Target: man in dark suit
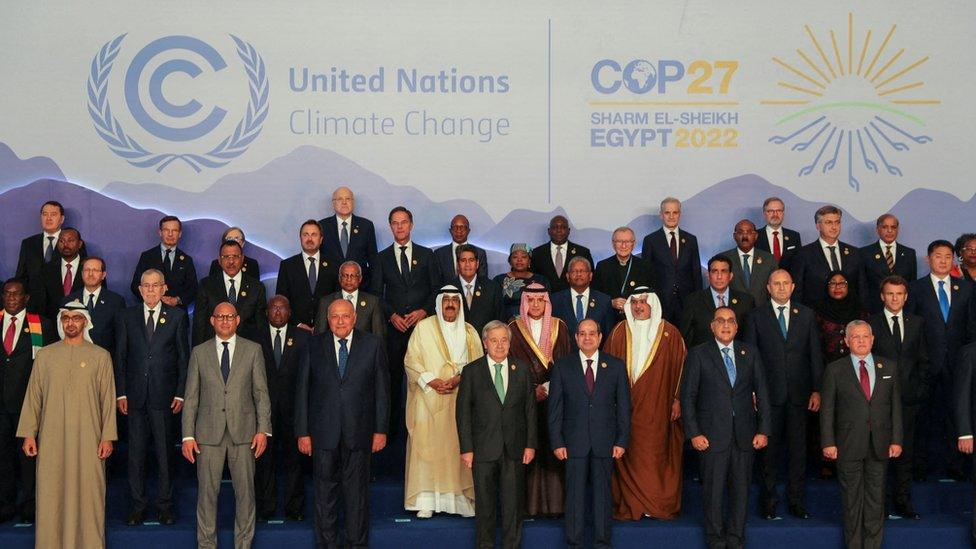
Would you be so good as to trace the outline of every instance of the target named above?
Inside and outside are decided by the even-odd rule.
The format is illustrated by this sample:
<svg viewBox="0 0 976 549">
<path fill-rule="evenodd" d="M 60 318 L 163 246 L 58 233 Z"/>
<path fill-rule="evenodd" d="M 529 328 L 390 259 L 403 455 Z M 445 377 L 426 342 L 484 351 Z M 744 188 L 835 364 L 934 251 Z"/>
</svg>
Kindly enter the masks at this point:
<svg viewBox="0 0 976 549">
<path fill-rule="evenodd" d="M 113 357 L 116 345 L 116 325 L 117 319 L 125 308 L 124 298 L 118 294 L 107 289 L 104 284 L 107 273 L 104 260 L 100 257 L 90 256 L 82 261 L 81 270 L 84 287 L 79 291 L 75 291 L 62 299 L 59 307 L 76 300 L 82 303 L 87 307 L 92 324 L 89 334 L 93 343 L 107 350 Z"/>
<path fill-rule="evenodd" d="M 770 417 L 769 445 L 762 456 L 763 483 L 760 492 L 761 515 L 768 520 L 776 519 L 777 501 L 776 483 L 781 451 L 786 447 L 788 456 L 788 476 L 787 493 L 790 513 L 799 518 L 811 518 L 803 503 L 804 493 L 804 475 L 806 468 L 806 438 L 807 412 L 820 410 L 820 384 L 823 368 L 820 339 L 814 311 L 791 300 L 795 287 L 787 271 L 780 269 L 771 273 L 768 285 L 771 300 L 758 306 L 747 318 L 744 340 L 759 349 L 769 393 Z"/>
<path fill-rule="evenodd" d="M 124 310 L 119 314 L 117 347 L 114 357 L 118 410 L 128 417 L 129 446 L 128 457 L 128 476 L 132 505 L 128 520 L 129 525 L 143 524 L 148 502 L 145 488 L 146 456 L 151 447 L 157 466 L 157 507 L 160 524 L 174 525 L 176 513 L 173 504 L 171 475 L 173 470 L 171 451 L 176 418 L 183 406 L 189 356 L 187 337 L 188 315 L 182 308 L 165 304 L 162 299 L 167 290 L 164 273 L 151 267 L 142 273 L 139 288 L 143 303 Z"/>
<path fill-rule="evenodd" d="M 701 262 L 696 235 L 679 229 L 679 224 L 681 213 L 681 203 L 677 198 L 669 197 L 661 201 L 660 212 L 663 224 L 662 228 L 647 235 L 642 242 L 641 257 L 654 266 L 665 319 L 673 323 L 678 322 L 688 295 L 702 288 Z"/>
<path fill-rule="evenodd" d="M 142 273 L 151 268 L 164 273 L 167 291 L 161 301 L 168 306 L 178 306 L 186 310 L 193 301 L 197 291 L 197 276 L 193 258 L 177 246 L 183 232 L 181 222 L 177 216 L 165 216 L 158 221 L 160 244 L 142 252 L 132 277 L 130 288 L 134 295 L 141 299 L 140 288 Z"/>
<path fill-rule="evenodd" d="M 322 333 L 328 330 L 328 308 L 334 300 L 345 299 L 355 304 L 356 312 L 356 322 L 355 329 L 370 333 L 377 336 L 381 341 L 386 341 L 386 333 L 388 322 L 379 298 L 361 289 L 362 277 L 362 270 L 357 262 L 350 260 L 341 264 L 339 268 L 339 290 L 323 297 L 320 301 L 316 317 L 314 333 Z"/>
<path fill-rule="evenodd" d="M 850 288 L 855 292 L 863 305 L 867 293 L 866 278 L 864 272 L 864 266 L 858 249 L 839 240 L 842 213 L 840 209 L 832 205 L 827 205 L 818 209 L 815 215 L 816 225 L 820 235 L 819 239 L 801 248 L 791 261 L 789 270 L 798 291 L 796 300 L 808 306 L 812 306 L 823 298 L 826 285 L 831 272 L 840 270 L 849 282 Z"/>
<path fill-rule="evenodd" d="M 686 361 L 681 388 L 681 406 L 686 437 L 690 440 L 694 449 L 700 452 L 706 539 L 710 548 L 743 547 L 749 488 L 754 452 L 766 446 L 771 431 L 769 402 L 765 372 L 760 354 L 753 346 L 736 340 L 737 326 L 736 314 L 728 306 L 715 309 L 711 327 L 714 338 L 691 349 Z M 727 487 L 729 496 L 729 512 L 722 511 Z"/>
<path fill-rule="evenodd" d="M 593 494 L 593 508 L 596 547 L 610 547 L 612 510 L 611 481 L 614 460 L 622 457 L 628 445 L 630 433 L 630 385 L 625 364 L 617 358 L 598 352 L 603 337 L 598 322 L 584 318 L 578 325 L 575 337 L 579 354 L 565 357 L 555 363 L 551 372 L 548 412 L 550 442 L 556 458 L 566 461 L 566 497 L 565 524 L 566 542 L 569 547 L 582 547 L 585 521 L 585 501 L 587 478 L 591 479 Z"/>
<path fill-rule="evenodd" d="M 976 426 L 976 376 L 974 372 L 976 368 L 976 343 L 971 343 L 960 349 L 960 359 L 955 378 L 954 409 L 954 416 L 958 431 L 957 447 L 960 452 L 967 455 L 974 455 L 974 426 Z M 971 541 L 976 545 L 976 513 L 974 513 L 971 526 Z M 976 510 L 976 502 L 973 509 Z"/>
<path fill-rule="evenodd" d="M 726 305 L 734 311 L 738 320 L 744 324 L 746 315 L 756 307 L 751 294 L 731 289 L 730 284 L 734 278 L 732 274 L 733 262 L 725 256 L 718 255 L 711 258 L 708 263 L 708 287 L 690 294 L 683 309 L 679 328 L 688 348 L 693 347 L 715 338 L 711 330 L 715 310 Z"/>
<path fill-rule="evenodd" d="M 550 241 L 533 248 L 531 258 L 531 271 L 544 277 L 549 282 L 550 292 L 554 293 L 565 289 L 569 286 L 564 276 L 568 267 L 568 261 L 575 257 L 584 257 L 589 260 L 592 266 L 594 262 L 589 249 L 579 244 L 569 241 L 571 230 L 568 220 L 565 216 L 557 215 L 550 220 L 548 231 Z"/>
<path fill-rule="evenodd" d="M 292 309 L 286 296 L 276 295 L 268 301 L 266 321 L 261 322 L 257 339 L 263 350 L 267 384 L 271 408 L 272 437 L 264 454 L 256 463 L 255 491 L 258 520 L 267 521 L 275 514 L 277 503 L 276 467 L 281 469 L 285 478 L 284 497 L 285 518 L 297 522 L 304 519 L 304 483 L 302 477 L 302 457 L 298 450 L 294 433 L 296 379 L 302 356 L 306 353 L 309 334 L 289 323 Z"/>
<path fill-rule="evenodd" d="M 26 310 L 29 297 L 21 278 L 10 278 L 3 286 L 3 310 L 0 314 L 0 337 L 3 343 L 2 364 L 0 371 L 0 523 L 10 520 L 17 514 L 17 479 L 19 478 L 24 500 L 20 510 L 22 523 L 34 523 L 35 507 L 35 459 L 21 452 L 16 433 L 23 402 L 37 349 L 58 340 L 58 333 L 50 321 Z"/>
<path fill-rule="evenodd" d="M 402 205 L 391 209 L 388 220 L 395 242 L 378 254 L 372 281 L 371 293 L 381 298 L 389 321 L 387 347 L 390 372 L 392 412 L 391 431 L 395 436 L 402 426 L 404 405 L 402 397 L 403 390 L 404 360 L 408 341 L 415 324 L 433 312 L 434 296 L 441 279 L 436 259 L 430 249 L 413 243 L 410 236 L 413 226 L 412 213 Z"/>
<path fill-rule="evenodd" d="M 311 336 L 305 353 L 301 355 L 296 389 L 295 428 L 299 449 L 303 454 L 312 456 L 315 493 L 315 529 L 318 546 L 331 548 L 338 547 L 337 514 L 338 491 L 341 484 L 345 513 L 345 545 L 352 547 L 368 546 L 370 455 L 385 448 L 389 423 L 390 393 L 389 375 L 383 343 L 374 335 L 354 329 L 357 312 L 347 300 L 337 300 L 329 307 L 328 318 L 329 331 Z"/>
<path fill-rule="evenodd" d="M 31 292 L 31 300 L 28 304 L 29 310 L 36 312 L 48 318 L 53 318 L 57 315 L 59 306 L 64 297 L 83 288 L 84 284 L 81 271 L 82 258 L 80 251 L 84 243 L 77 229 L 66 227 L 61 230 L 61 234 L 57 243 L 59 256 L 50 262 L 44 264 L 40 271 L 40 276 L 33 280 L 36 284 Z"/>
<path fill-rule="evenodd" d="M 624 307 L 628 297 L 632 295 L 637 288 L 644 287 L 652 290 L 659 288 L 655 268 L 650 261 L 633 255 L 636 240 L 635 233 L 628 227 L 619 227 L 611 234 L 614 255 L 597 263 L 594 270 L 592 287 L 611 298 L 611 305 L 616 315 L 615 322 L 624 319 Z"/>
<path fill-rule="evenodd" d="M 338 263 L 329 261 L 321 248 L 323 239 L 321 227 L 317 221 L 310 219 L 301 224 L 300 233 L 301 253 L 282 260 L 279 267 L 276 289 L 276 293 L 287 298 L 292 309 L 291 322 L 299 328 L 310 332 L 314 329 L 319 303 L 322 297 L 335 291 L 338 286 Z"/>
<path fill-rule="evenodd" d="M 895 483 L 894 500 L 896 514 L 902 517 L 917 520 L 921 518 L 911 503 L 911 485 L 913 470 L 914 449 L 916 444 L 916 421 L 919 409 L 927 399 L 930 381 L 928 352 L 924 336 L 924 320 L 919 316 L 907 314 L 904 309 L 908 294 L 908 282 L 898 275 L 891 275 L 882 282 L 880 300 L 883 304 L 882 311 L 871 316 L 868 321 L 874 335 L 873 354 L 889 357 L 897 362 L 901 397 L 903 433 L 903 450 L 901 456 L 894 460 Z"/>
<path fill-rule="evenodd" d="M 229 240 L 221 245 L 219 255 L 222 272 L 207 277 L 201 280 L 195 302 L 195 311 L 193 321 L 193 342 L 195 346 L 213 337 L 214 331 L 209 320 L 216 306 L 225 301 L 234 305 L 241 323 L 235 334 L 253 340 L 257 331 L 258 319 L 265 317 L 266 303 L 264 285 L 258 280 L 242 272 L 243 253 L 240 244 L 235 241 Z"/>
<path fill-rule="evenodd" d="M 782 226 L 785 212 L 785 204 L 779 197 L 768 197 L 763 204 L 763 214 L 767 224 L 758 230 L 756 246 L 760 249 L 769 253 L 777 260 L 780 268 L 789 269 L 790 262 L 801 246 L 800 234 L 796 231 Z"/>
<path fill-rule="evenodd" d="M 463 244 L 456 248 L 458 269 L 458 274 L 449 284 L 453 285 L 460 290 L 463 297 L 462 303 L 465 322 L 472 325 L 478 334 L 490 320 L 508 320 L 501 318 L 504 314 L 504 306 L 501 287 L 493 280 L 488 278 L 480 273 L 482 260 L 477 255 L 478 250 L 474 246 Z"/>
<path fill-rule="evenodd" d="M 324 244 L 323 255 L 331 264 L 338 265 L 347 260 L 357 261 L 363 271 L 364 283 L 368 288 L 372 283 L 372 274 L 377 261 L 377 248 L 374 224 L 368 219 L 353 214 L 355 201 L 352 191 L 346 187 L 338 187 L 332 195 L 332 204 L 335 215 L 318 220 L 323 232 Z"/>
<path fill-rule="evenodd" d="M 720 253 L 732 262 L 732 289 L 742 292 L 746 292 L 752 295 L 755 303 L 763 303 L 769 300 L 767 286 L 769 275 L 780 266 L 772 254 L 756 247 L 757 232 L 754 223 L 744 218 L 736 224 L 733 237 L 738 247 Z"/>
<path fill-rule="evenodd" d="M 465 215 L 458 214 L 452 219 L 449 231 L 452 237 L 452 242 L 435 250 L 434 254 L 437 259 L 442 277 L 442 285 L 453 284 L 458 274 L 457 253 L 458 247 L 464 245 L 470 246 L 474 250 L 478 263 L 477 275 L 484 279 L 488 279 L 487 266 L 488 261 L 485 251 L 481 248 L 469 243 L 467 239 L 470 232 L 469 222 Z"/>
<path fill-rule="evenodd" d="M 52 200 L 44 203 L 40 211 L 41 232 L 22 239 L 15 276 L 23 281 L 28 292 L 37 285 L 37 280 L 40 276 L 40 272 L 43 265 L 59 257 L 58 243 L 62 226 L 66 218 L 64 208 L 61 203 Z M 80 252 L 82 257 L 88 255 L 83 243 Z"/>
<path fill-rule="evenodd" d="M 242 253 L 246 245 L 246 237 L 243 231 L 240 227 L 232 226 L 224 230 L 218 242 L 235 241 L 241 246 Z M 260 263 L 255 259 L 244 255 L 241 272 L 252 277 L 257 280 L 261 280 L 260 273 Z M 222 269 L 219 258 L 214 258 L 211 262 L 207 276 L 211 276 L 218 275 Z"/>
<path fill-rule="evenodd" d="M 618 319 L 614 310 L 609 296 L 595 289 L 590 285 L 593 278 L 592 268 L 588 259 L 581 257 L 575 257 L 567 264 L 567 278 L 571 287 L 551 294 L 552 315 L 564 321 L 570 333 L 577 333 L 578 324 L 584 319 L 591 319 L 597 322 L 601 334 L 609 334 Z M 577 346 L 574 340 L 573 347 Z"/>
<path fill-rule="evenodd" d="M 534 391 L 529 368 L 509 357 L 511 333 L 507 325 L 498 321 L 491 321 L 482 329 L 482 339 L 488 354 L 464 367 L 456 403 L 456 419 L 462 463 L 472 470 L 476 502 L 476 546 L 480 548 L 494 547 L 496 528 L 496 510 L 500 494 L 503 547 L 520 548 L 525 502 L 525 468 L 534 458 L 537 445 L 537 423 Z"/>
<path fill-rule="evenodd" d="M 845 543 L 847 547 L 880 548 L 883 535 L 885 470 L 889 459 L 901 455 L 902 433 L 901 401 L 898 381 L 899 365 L 892 360 L 872 353 L 873 338 L 870 325 L 861 319 L 847 324 L 845 341 L 852 354 L 827 365 L 823 378 L 820 424 L 824 458 L 837 460 L 837 475 L 841 490 Z"/>
<path fill-rule="evenodd" d="M 956 449 L 955 434 L 958 430 L 950 406 L 955 368 L 959 358 L 959 351 L 966 344 L 976 340 L 976 302 L 973 298 L 974 290 L 972 283 L 965 279 L 951 276 L 953 257 L 953 246 L 948 240 L 936 240 L 929 244 L 926 254 L 931 273 L 911 282 L 906 310 L 923 318 L 926 344 L 930 361 L 930 396 L 928 402 L 921 408 L 918 426 L 919 431 L 916 460 L 920 474 L 934 467 L 923 453 L 931 443 L 946 447 L 945 471 L 953 480 L 964 480 L 963 457 Z"/>
<path fill-rule="evenodd" d="M 899 221 L 893 214 L 887 213 L 882 215 L 877 219 L 876 226 L 879 241 L 864 247 L 859 250 L 865 270 L 867 292 L 862 298 L 868 310 L 873 314 L 882 312 L 883 302 L 876 297 L 881 293 L 881 282 L 891 275 L 898 275 L 908 281 L 916 280 L 917 276 L 917 259 L 915 250 L 898 242 Z"/>
</svg>

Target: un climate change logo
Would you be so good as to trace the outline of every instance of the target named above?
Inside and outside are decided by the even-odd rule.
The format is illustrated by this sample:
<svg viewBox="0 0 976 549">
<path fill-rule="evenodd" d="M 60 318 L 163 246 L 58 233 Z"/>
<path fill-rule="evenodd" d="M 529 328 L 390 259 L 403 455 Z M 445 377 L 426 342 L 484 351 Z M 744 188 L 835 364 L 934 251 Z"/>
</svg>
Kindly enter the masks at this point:
<svg viewBox="0 0 976 549">
<path fill-rule="evenodd" d="M 109 77 L 126 35 L 122 34 L 104 45 L 93 59 L 87 85 L 88 109 L 96 131 L 113 152 L 134 166 L 155 169 L 158 173 L 179 159 L 199 173 L 203 168 L 219 168 L 244 153 L 260 133 L 268 112 L 268 82 L 263 60 L 251 44 L 231 35 L 247 76 L 249 97 L 244 116 L 236 125 L 233 133 L 218 140 L 217 144 L 208 150 L 198 152 L 177 149 L 178 144 L 199 140 L 213 133 L 229 113 L 220 107 L 213 107 L 204 118 L 188 126 L 174 126 L 158 120 L 146 109 L 142 89 L 148 90 L 148 98 L 155 111 L 173 120 L 199 119 L 204 106 L 194 98 L 181 105 L 174 104 L 163 95 L 163 83 L 172 73 L 182 73 L 196 79 L 205 70 L 194 62 L 186 59 L 172 58 L 157 64 L 148 78 L 148 87 L 141 76 L 155 57 L 176 50 L 190 52 L 203 59 L 213 72 L 227 68 L 227 64 L 217 50 L 199 39 L 187 36 L 167 36 L 149 43 L 134 56 L 124 75 L 124 91 L 125 103 L 134 120 L 147 132 L 174 150 L 155 151 L 141 144 L 125 131 L 113 113 L 108 98 Z"/>
</svg>

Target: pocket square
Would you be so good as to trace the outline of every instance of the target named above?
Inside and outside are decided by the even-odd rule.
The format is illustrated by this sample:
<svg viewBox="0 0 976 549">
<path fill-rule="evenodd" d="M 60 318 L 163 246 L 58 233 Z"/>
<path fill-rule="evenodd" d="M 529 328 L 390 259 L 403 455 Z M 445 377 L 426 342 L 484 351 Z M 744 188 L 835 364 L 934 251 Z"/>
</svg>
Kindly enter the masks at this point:
<svg viewBox="0 0 976 549">
<path fill-rule="evenodd" d="M 792 246 L 787 246 L 786 249 L 788 250 L 796 248 L 796 245 L 790 245 Z"/>
<path fill-rule="evenodd" d="M 882 379 L 890 379 L 893 377 L 890 375 L 886 375 L 888 376 L 882 376 Z"/>
</svg>

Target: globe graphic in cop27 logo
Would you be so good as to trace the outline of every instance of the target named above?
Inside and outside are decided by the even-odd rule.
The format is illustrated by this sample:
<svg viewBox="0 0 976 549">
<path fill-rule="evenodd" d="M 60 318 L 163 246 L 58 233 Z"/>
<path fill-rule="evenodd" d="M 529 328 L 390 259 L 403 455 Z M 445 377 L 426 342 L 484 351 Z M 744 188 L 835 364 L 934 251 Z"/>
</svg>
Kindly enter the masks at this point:
<svg viewBox="0 0 976 549">
<path fill-rule="evenodd" d="M 153 168 L 159 173 L 179 159 L 198 172 L 205 168 L 219 168 L 243 154 L 260 134 L 268 112 L 269 87 L 264 61 L 251 44 L 230 34 L 247 80 L 249 98 L 243 114 L 230 135 L 218 134 L 217 130 L 228 115 L 228 110 L 214 106 L 207 113 L 203 104 L 193 98 L 182 104 L 175 104 L 164 94 L 164 82 L 171 74 L 180 73 L 194 79 L 206 71 L 217 72 L 228 68 L 227 63 L 218 51 L 208 43 L 193 37 L 176 35 L 159 38 L 147 44 L 133 56 L 125 70 L 123 83 L 125 105 L 138 126 L 155 139 L 156 148 L 141 137 L 139 141 L 126 131 L 113 113 L 109 90 L 109 79 L 127 34 L 122 34 L 103 45 L 92 60 L 87 86 L 88 110 L 96 131 L 112 152 L 136 167 Z"/>
<path fill-rule="evenodd" d="M 622 74 L 625 87 L 630 91 L 636 94 L 641 94 L 649 92 L 656 82 L 656 70 L 651 62 L 645 60 L 640 59 L 629 62 L 624 69 Z"/>
</svg>

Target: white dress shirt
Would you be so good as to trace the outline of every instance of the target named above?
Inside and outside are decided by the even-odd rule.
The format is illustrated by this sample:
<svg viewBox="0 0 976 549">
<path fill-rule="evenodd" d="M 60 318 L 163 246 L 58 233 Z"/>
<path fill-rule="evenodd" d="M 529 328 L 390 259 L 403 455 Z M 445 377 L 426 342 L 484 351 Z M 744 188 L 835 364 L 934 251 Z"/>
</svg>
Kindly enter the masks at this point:
<svg viewBox="0 0 976 549">
<path fill-rule="evenodd" d="M 228 276 L 226 272 L 221 271 L 223 276 L 225 287 L 225 291 L 229 296 L 230 286 L 230 281 L 234 279 L 234 287 L 238 298 L 240 298 L 241 285 L 242 279 L 242 271 L 240 271 L 233 277 Z"/>
<path fill-rule="evenodd" d="M 571 302 L 571 309 L 575 317 L 576 304 L 578 296 L 582 296 L 583 315 L 585 319 L 586 313 L 588 309 L 589 305 L 590 287 L 588 286 L 582 293 L 578 293 L 575 289 L 570 288 Z"/>
<path fill-rule="evenodd" d="M 310 255 L 302 251 L 304 270 L 307 276 L 309 268 L 309 258 L 313 258 L 315 260 L 317 280 L 321 270 L 320 255 L 320 251 L 316 251 L 314 254 Z"/>
<path fill-rule="evenodd" d="M 952 298 L 952 285 L 951 276 L 947 275 L 944 279 L 940 279 L 935 275 L 930 273 L 930 277 L 937 301 L 939 294 L 939 281 L 944 281 L 943 288 L 947 296 L 948 302 L 951 308 Z"/>
<path fill-rule="evenodd" d="M 410 269 L 413 270 L 412 259 L 412 241 L 408 241 L 402 245 L 394 241 L 393 244 L 398 271 L 401 267 L 401 254 L 406 255 L 408 265 L 410 265 Z M 401 251 L 401 246 L 406 246 L 406 249 Z"/>
<path fill-rule="evenodd" d="M 225 341 L 228 342 L 228 349 L 230 361 L 230 368 L 233 369 L 233 361 L 236 343 L 236 334 L 235 334 Z M 219 365 L 222 356 L 224 347 L 223 344 L 224 340 L 217 336 L 213 339 L 217 354 L 217 360 Z"/>
<path fill-rule="evenodd" d="M 678 254 L 680 257 L 681 245 L 680 228 L 677 226 L 672 229 L 665 227 L 661 227 L 665 233 L 666 243 L 670 250 L 671 240 L 672 238 L 670 233 L 673 231 L 675 233 L 674 237 L 677 256 Z"/>
<path fill-rule="evenodd" d="M 829 244 L 820 237 L 818 241 L 822 249 L 822 252 L 826 260 L 828 267 L 832 269 L 833 267 L 831 259 L 831 252 L 828 248 L 829 246 L 833 246 L 837 261 L 837 268 L 842 269 L 843 265 L 841 257 L 842 253 L 839 239 L 833 244 Z"/>
<path fill-rule="evenodd" d="M 791 301 L 789 300 L 782 305 L 771 299 L 770 302 L 773 308 L 773 312 L 774 318 L 778 320 L 779 312 L 779 307 L 785 307 L 783 313 L 786 324 L 787 329 L 789 328 L 791 320 Z"/>
<path fill-rule="evenodd" d="M 350 241 L 352 237 L 353 233 L 352 220 L 352 215 L 346 218 L 343 218 L 336 214 L 337 233 L 337 241 L 341 242 L 342 229 L 343 229 L 342 225 L 343 221 L 347 223 L 346 227 L 347 235 Z"/>
<path fill-rule="evenodd" d="M 15 323 L 15 326 L 13 336 L 12 348 L 16 348 L 21 332 L 25 326 L 24 324 L 25 314 L 25 310 L 22 310 L 13 315 L 4 313 L 4 317 L 2 329 L 4 330 L 0 334 L 0 339 L 4 338 L 11 323 Z"/>
<path fill-rule="evenodd" d="M 885 258 L 887 251 L 888 246 L 892 247 L 891 248 L 891 254 L 894 262 L 898 261 L 897 260 L 897 241 L 893 241 L 889 244 L 879 239 L 879 244 L 881 251 L 882 258 Z"/>
<path fill-rule="evenodd" d="M 42 257 L 44 253 L 45 254 L 49 244 L 53 247 L 53 252 L 57 254 L 57 247 L 59 239 L 61 233 L 61 229 L 60 229 L 53 233 L 49 233 L 42 231 Z M 48 239 L 48 237 L 53 237 L 53 241 Z"/>
<path fill-rule="evenodd" d="M 865 365 L 869 378 L 871 395 L 873 395 L 875 387 L 876 378 L 875 363 L 872 354 L 869 354 L 863 357 L 858 357 L 853 354 L 850 355 L 855 374 L 856 379 L 860 380 L 860 360 L 864 360 L 866 364 Z"/>
<path fill-rule="evenodd" d="M 594 378 L 594 382 L 597 375 L 599 369 L 598 365 L 599 359 L 599 352 L 598 350 L 594 352 L 592 357 L 588 357 L 581 351 L 579 351 L 579 355 L 581 362 L 582 371 L 585 379 L 587 368 L 587 360 L 592 360 L 592 366 Z"/>
<path fill-rule="evenodd" d="M 340 339 L 346 339 L 346 345 L 347 353 L 351 353 L 351 344 L 353 336 L 353 332 L 352 331 L 344 338 L 339 338 L 333 334 L 336 364 L 338 365 L 339 361 Z"/>
<path fill-rule="evenodd" d="M 560 265 L 557 265 L 556 260 L 557 249 L 561 249 L 564 261 L 563 266 L 563 270 L 568 264 L 568 253 L 569 243 L 567 239 L 567 242 L 563 244 L 558 245 L 550 241 L 550 254 L 553 265 L 558 269 Z"/>
<path fill-rule="evenodd" d="M 503 385 L 505 389 L 506 395 L 509 387 L 509 362 L 507 357 L 501 361 L 497 362 L 502 365 L 501 372 L 501 376 L 503 381 Z M 489 379 L 494 383 L 495 371 L 494 365 L 497 363 L 489 355 L 485 355 L 487 360 L 489 375 Z"/>
<path fill-rule="evenodd" d="M 61 277 L 62 282 L 67 272 L 66 264 L 71 264 L 71 268 L 72 284 L 74 281 L 74 279 L 79 271 L 81 260 L 80 254 L 70 261 L 61 260 Z"/>
<path fill-rule="evenodd" d="M 892 321 L 892 317 L 896 315 L 898 316 L 899 328 L 901 336 L 901 341 L 905 340 L 904 339 L 904 334 L 905 328 L 904 323 L 905 317 L 904 313 L 904 309 L 897 312 L 893 312 L 888 310 L 886 306 L 883 310 L 886 320 L 890 330 L 893 330 L 894 325 Z"/>
<path fill-rule="evenodd" d="M 786 251 L 784 236 L 782 227 L 774 228 L 768 225 L 767 225 L 765 230 L 767 235 L 767 240 L 770 247 L 770 254 L 775 249 L 774 245 L 774 241 L 779 241 L 781 253 Z M 773 233 L 775 230 L 778 234 L 774 236 Z"/>
<path fill-rule="evenodd" d="M 355 310 L 358 306 L 358 296 L 359 292 L 358 288 L 350 293 L 340 289 L 340 293 L 343 299 L 349 300 L 353 305 Z"/>
<path fill-rule="evenodd" d="M 93 303 L 97 305 L 102 286 L 101 285 L 93 291 L 88 291 L 87 287 L 83 289 L 82 296 L 82 303 L 87 307 L 89 299 L 89 295 L 93 296 Z"/>
</svg>

